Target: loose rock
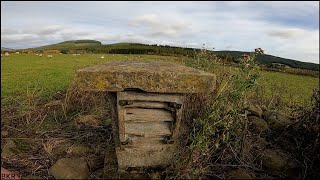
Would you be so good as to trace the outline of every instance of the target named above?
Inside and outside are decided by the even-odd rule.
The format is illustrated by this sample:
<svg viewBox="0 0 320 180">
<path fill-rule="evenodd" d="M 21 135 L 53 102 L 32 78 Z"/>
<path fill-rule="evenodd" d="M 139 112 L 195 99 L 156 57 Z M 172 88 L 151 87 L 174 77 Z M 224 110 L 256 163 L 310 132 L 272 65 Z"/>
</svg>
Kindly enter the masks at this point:
<svg viewBox="0 0 320 180">
<path fill-rule="evenodd" d="M 250 115 L 256 116 L 260 118 L 262 118 L 263 111 L 262 110 L 260 107 L 261 106 L 255 105 L 250 105 L 248 108 L 249 113 L 250 111 Z"/>
<path fill-rule="evenodd" d="M 80 158 L 62 158 L 64 159 L 59 159 L 49 170 L 50 174 L 52 174 L 53 175 L 55 179 L 88 179 L 89 175 L 89 169 L 87 163 L 84 159 Z"/>
<path fill-rule="evenodd" d="M 296 162 L 292 159 L 288 158 L 290 157 L 284 153 L 283 152 L 270 149 L 266 149 L 262 158 L 262 164 L 265 169 L 270 173 L 274 175 L 281 175 L 293 177 L 298 175 L 297 174 L 299 167 Z"/>
<path fill-rule="evenodd" d="M 293 122 L 289 116 L 283 114 L 276 111 L 267 111 L 265 112 L 264 113 L 264 118 L 267 122 L 268 123 L 270 128 L 274 130 L 281 130 L 285 128 L 285 127 L 289 125 Z"/>
<path fill-rule="evenodd" d="M 232 170 L 226 173 L 227 177 L 231 179 L 252 179 L 252 177 L 250 175 L 245 169 L 240 168 L 238 169 Z"/>
<path fill-rule="evenodd" d="M 266 121 L 258 117 L 254 116 L 249 116 L 248 119 L 250 123 L 250 128 L 254 131 L 258 133 L 266 131 L 268 129 L 268 125 Z"/>
</svg>

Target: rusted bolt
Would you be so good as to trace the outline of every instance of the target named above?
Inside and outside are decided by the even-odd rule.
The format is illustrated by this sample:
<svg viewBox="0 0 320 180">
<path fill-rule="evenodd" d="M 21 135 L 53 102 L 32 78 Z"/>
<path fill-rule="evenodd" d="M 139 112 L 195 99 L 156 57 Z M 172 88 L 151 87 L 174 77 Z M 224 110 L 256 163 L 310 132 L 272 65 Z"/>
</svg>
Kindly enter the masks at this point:
<svg viewBox="0 0 320 180">
<path fill-rule="evenodd" d="M 169 105 L 169 107 L 172 107 L 176 109 L 180 109 L 182 106 L 182 104 L 179 104 L 174 102 L 170 102 Z"/>
<path fill-rule="evenodd" d="M 119 105 L 122 106 L 129 105 L 133 104 L 133 101 L 129 100 L 119 100 Z"/>
</svg>

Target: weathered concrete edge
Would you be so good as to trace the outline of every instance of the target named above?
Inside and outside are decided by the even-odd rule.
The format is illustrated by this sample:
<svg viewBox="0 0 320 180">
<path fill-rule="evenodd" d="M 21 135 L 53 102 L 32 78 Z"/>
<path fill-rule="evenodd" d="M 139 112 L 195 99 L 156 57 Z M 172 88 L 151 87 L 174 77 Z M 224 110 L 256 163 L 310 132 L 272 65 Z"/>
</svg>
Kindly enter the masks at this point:
<svg viewBox="0 0 320 180">
<path fill-rule="evenodd" d="M 127 88 L 137 88 L 147 92 L 170 93 L 208 93 L 213 91 L 216 87 L 216 75 L 207 73 L 202 75 L 188 74 L 172 76 L 170 80 L 165 82 L 148 79 L 144 82 L 138 79 L 131 78 L 128 80 L 122 82 L 131 82 L 129 83 L 121 83 L 120 79 L 124 77 L 120 74 L 108 73 L 103 73 L 105 74 L 91 72 L 77 71 L 76 73 L 75 82 L 79 89 L 86 91 L 105 92 L 118 92 L 123 91 Z M 150 73 L 150 76 L 155 76 L 155 73 Z M 151 84 L 148 86 L 144 85 L 147 83 Z M 133 75 L 129 77 L 136 77 Z"/>
</svg>

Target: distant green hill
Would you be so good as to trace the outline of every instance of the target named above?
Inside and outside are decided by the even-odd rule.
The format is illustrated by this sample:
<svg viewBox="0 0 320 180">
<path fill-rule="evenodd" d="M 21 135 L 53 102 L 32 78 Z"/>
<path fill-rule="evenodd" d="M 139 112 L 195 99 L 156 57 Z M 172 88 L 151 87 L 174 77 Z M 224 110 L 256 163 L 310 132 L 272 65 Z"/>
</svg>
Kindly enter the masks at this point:
<svg viewBox="0 0 320 180">
<path fill-rule="evenodd" d="M 136 43 L 127 43 L 103 44 L 99 41 L 93 40 L 76 40 L 72 41 L 67 41 L 59 43 L 30 49 L 35 50 L 43 50 L 54 49 L 67 51 L 67 53 L 83 52 L 92 53 L 101 53 L 124 54 L 146 54 L 169 55 L 176 55 L 193 56 L 195 52 L 200 51 L 200 49 L 189 48 L 181 47 L 176 47 L 164 45 L 152 45 Z M 261 64 L 270 65 L 273 63 L 279 63 L 287 65 L 294 68 L 299 68 L 304 69 L 315 70 L 319 71 L 319 64 L 310 63 L 289 59 L 274 56 L 266 54 L 258 54 L 256 57 Z M 240 58 L 244 54 L 248 54 L 251 52 L 237 51 L 212 51 L 222 57 L 231 57 L 232 59 L 236 59 Z"/>
<path fill-rule="evenodd" d="M 11 52 L 16 50 L 14 49 L 2 47 L 1 48 L 1 52 Z"/>
<path fill-rule="evenodd" d="M 51 49 L 64 50 L 81 48 L 88 47 L 96 46 L 100 46 L 103 44 L 99 41 L 91 40 L 75 40 L 71 41 L 65 41 L 60 43 L 49 45 L 34 48 L 30 48 L 30 49 L 35 50 L 46 50 Z"/>
<path fill-rule="evenodd" d="M 256 58 L 258 61 L 259 62 L 266 65 L 270 65 L 273 63 L 279 63 L 287 65 L 294 68 L 308 69 L 313 70 L 319 70 L 319 64 L 304 62 L 299 61 L 290 59 L 283 58 L 271 55 L 265 54 L 257 54 Z M 235 58 L 239 58 L 244 54 L 248 54 L 251 52 L 235 51 L 215 51 L 215 53 L 220 54 L 228 54 Z"/>
</svg>

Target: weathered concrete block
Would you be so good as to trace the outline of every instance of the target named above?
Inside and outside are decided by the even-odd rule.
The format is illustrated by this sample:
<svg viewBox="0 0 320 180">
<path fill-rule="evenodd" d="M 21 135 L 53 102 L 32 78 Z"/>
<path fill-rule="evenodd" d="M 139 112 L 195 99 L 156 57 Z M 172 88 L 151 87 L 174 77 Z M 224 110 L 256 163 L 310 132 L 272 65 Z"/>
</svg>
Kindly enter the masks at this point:
<svg viewBox="0 0 320 180">
<path fill-rule="evenodd" d="M 176 151 L 176 145 L 174 144 L 157 144 L 159 145 L 147 146 L 141 146 L 131 147 L 120 149 L 122 148 L 116 148 L 116 152 L 118 161 L 119 168 L 122 169 L 126 169 L 130 167 L 150 167 L 155 166 L 168 165 L 174 163 L 174 154 Z"/>
<path fill-rule="evenodd" d="M 215 87 L 216 78 L 215 75 L 202 71 L 174 63 L 155 61 L 118 61 L 98 65 L 83 69 L 77 71 L 76 77 L 77 85 L 84 90 L 93 91 L 105 91 L 114 92 L 123 91 L 127 88 L 136 88 L 148 92 L 171 93 L 200 93 L 212 91 Z"/>
<path fill-rule="evenodd" d="M 131 167 L 147 167 L 168 165 L 174 163 L 174 155 L 177 149 L 177 140 L 181 120 L 185 94 L 188 93 L 204 93 L 213 91 L 216 84 L 216 76 L 212 74 L 185 66 L 173 63 L 157 61 L 118 61 L 98 65 L 77 71 L 75 82 L 80 89 L 87 91 L 96 91 L 109 92 L 105 93 L 111 108 L 111 113 L 113 120 L 113 137 L 116 146 L 115 151 L 117 158 L 117 162 L 119 170 L 125 170 Z M 114 173 L 114 169 L 109 171 L 106 164 L 106 172 Z"/>
</svg>

